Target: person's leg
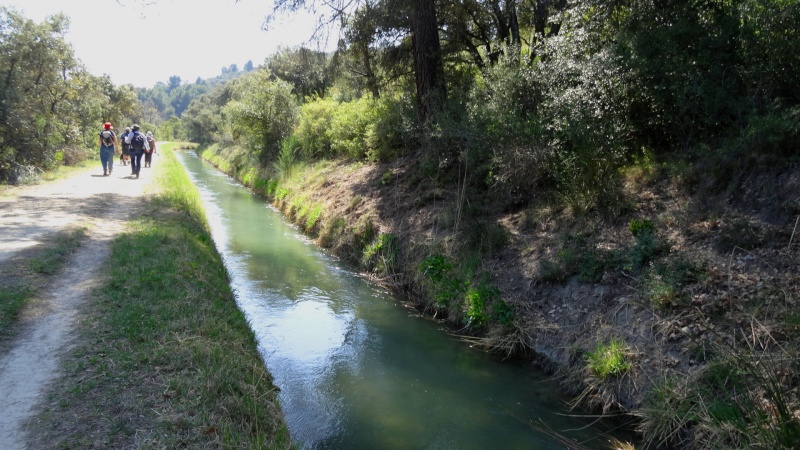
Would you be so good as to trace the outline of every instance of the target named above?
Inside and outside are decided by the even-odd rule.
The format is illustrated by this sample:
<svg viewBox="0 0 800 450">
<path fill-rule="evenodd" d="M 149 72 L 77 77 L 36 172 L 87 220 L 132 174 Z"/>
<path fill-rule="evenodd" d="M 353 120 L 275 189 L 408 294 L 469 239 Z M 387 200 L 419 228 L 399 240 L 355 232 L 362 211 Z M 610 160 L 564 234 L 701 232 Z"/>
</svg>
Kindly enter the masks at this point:
<svg viewBox="0 0 800 450">
<path fill-rule="evenodd" d="M 101 164 L 103 168 L 104 175 L 108 174 L 107 173 L 107 164 L 108 154 L 106 150 L 106 148 L 101 146 L 100 151 L 100 156 Z"/>
<path fill-rule="evenodd" d="M 136 151 L 132 150 L 130 152 L 131 171 L 131 175 L 136 175 L 137 170 L 136 157 Z"/>
<path fill-rule="evenodd" d="M 139 172 L 141 168 L 141 160 L 143 155 L 143 151 L 135 150 L 134 152 L 132 149 L 130 157 L 131 156 L 132 173 L 138 177 Z"/>
</svg>

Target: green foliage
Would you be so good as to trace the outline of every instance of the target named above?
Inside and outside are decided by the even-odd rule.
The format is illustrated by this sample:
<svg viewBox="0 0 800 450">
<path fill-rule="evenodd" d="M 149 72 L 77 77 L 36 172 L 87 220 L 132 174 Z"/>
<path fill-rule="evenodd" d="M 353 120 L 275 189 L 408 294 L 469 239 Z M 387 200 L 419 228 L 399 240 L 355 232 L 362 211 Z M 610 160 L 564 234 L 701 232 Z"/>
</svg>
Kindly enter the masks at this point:
<svg viewBox="0 0 800 450">
<path fill-rule="evenodd" d="M 642 220 L 636 219 L 632 219 L 629 224 L 629 229 L 632 235 L 637 238 L 646 233 L 653 234 L 655 233 L 655 227 L 650 219 L 646 219 Z"/>
<path fill-rule="evenodd" d="M 515 311 L 514 307 L 502 299 L 497 299 L 492 305 L 492 317 L 496 320 L 503 325 L 509 325 L 513 322 L 515 315 Z"/>
<path fill-rule="evenodd" d="M 327 67 L 327 56 L 324 52 L 312 50 L 304 47 L 295 49 L 281 48 L 274 54 L 268 57 L 265 62 L 266 68 L 276 77 L 287 82 L 293 86 L 293 92 L 301 99 L 309 97 L 324 97 L 326 91 L 330 85 Z"/>
<path fill-rule="evenodd" d="M 29 286 L 19 285 L 5 285 L 0 288 L 0 336 L 5 337 L 11 333 L 11 325 L 16 322 L 20 312 L 27 303 L 35 297 L 35 290 Z"/>
<path fill-rule="evenodd" d="M 52 169 L 58 165 L 79 162 L 84 158 L 83 147 L 95 148 L 97 144 L 97 133 L 105 120 L 116 120 L 133 105 L 128 100 L 135 102 L 135 96 L 115 96 L 128 90 L 114 88 L 107 77 L 91 76 L 75 57 L 72 49 L 63 37 L 69 27 L 69 20 L 62 14 L 54 15 L 37 24 L 10 8 L 0 6 L 0 78 L 0 178 L 0 182 L 16 182 L 37 172 Z M 112 102 L 114 106 L 109 109 L 107 105 Z"/>
<path fill-rule="evenodd" d="M 447 273 L 453 269 L 452 263 L 444 255 L 436 254 L 425 258 L 419 263 L 418 269 L 421 274 L 435 282 L 439 282 L 444 278 Z"/>
<path fill-rule="evenodd" d="M 658 257 L 668 253 L 670 249 L 669 243 L 658 237 L 654 226 L 650 220 L 641 220 L 633 219 L 630 224 L 630 229 L 635 238 L 635 242 L 629 253 L 629 264 L 628 268 L 632 270 L 641 270 Z"/>
<path fill-rule="evenodd" d="M 294 134 L 301 148 L 304 160 L 326 157 L 341 157 L 379 161 L 387 161 L 399 155 L 408 139 L 409 127 L 406 117 L 406 109 L 400 101 L 391 99 L 374 100 L 363 98 L 346 102 L 339 102 L 329 99 L 315 99 L 302 106 L 297 127 Z"/>
<path fill-rule="evenodd" d="M 676 305 L 679 299 L 679 295 L 678 286 L 662 275 L 651 271 L 644 280 L 643 287 L 644 296 L 655 309 L 664 310 Z"/>
<path fill-rule="evenodd" d="M 396 269 L 398 249 L 396 239 L 394 235 L 390 233 L 380 233 L 376 239 L 365 247 L 361 261 L 363 266 L 382 276 L 387 276 L 395 273 Z"/>
<path fill-rule="evenodd" d="M 627 359 L 623 342 L 620 340 L 613 340 L 607 344 L 599 343 L 594 350 L 587 353 L 587 366 L 590 372 L 601 381 L 611 376 L 618 376 L 630 370 L 631 366 Z"/>
<path fill-rule="evenodd" d="M 256 71 L 243 76 L 235 80 L 232 89 L 233 98 L 223 108 L 223 113 L 232 128 L 234 137 L 238 135 L 244 138 L 246 145 L 258 155 L 262 164 L 269 164 L 276 158 L 283 140 L 290 136 L 295 126 L 299 110 L 289 84 L 281 80 L 273 81 L 266 71 Z"/>
<path fill-rule="evenodd" d="M 702 432 L 695 437 L 695 445 L 704 448 L 748 448 L 759 446 L 774 449 L 792 449 L 800 440 L 800 421 L 792 412 L 789 406 L 793 398 L 794 386 L 784 382 L 781 375 L 796 370 L 796 360 L 788 353 L 792 349 L 784 349 L 771 352 L 761 351 L 755 358 L 750 349 L 739 349 L 718 347 L 713 350 L 718 357 L 699 372 L 683 379 L 672 378 L 658 384 L 651 390 L 643 417 L 641 428 L 645 436 L 645 445 L 673 446 L 679 444 L 681 433 L 691 426 Z"/>
<path fill-rule="evenodd" d="M 304 103 L 301 107 L 300 114 L 297 127 L 293 135 L 302 149 L 303 158 L 307 160 L 315 158 L 331 156 L 331 141 L 328 131 L 331 126 L 333 113 L 339 103 L 330 99 L 315 99 Z"/>
<path fill-rule="evenodd" d="M 589 283 L 595 283 L 600 281 L 607 270 L 622 266 L 622 259 L 619 252 L 604 251 L 596 248 L 589 243 L 589 234 L 565 234 L 561 240 L 561 248 L 556 254 L 555 260 L 549 259 L 544 259 L 541 264 L 539 276 L 543 281 L 562 282 L 571 276 L 578 275 L 581 281 Z"/>
<path fill-rule="evenodd" d="M 273 164 L 280 177 L 285 179 L 291 177 L 293 169 L 298 162 L 300 150 L 300 146 L 294 135 L 293 135 L 286 138 L 281 144 L 281 149 L 276 162 Z"/>
<path fill-rule="evenodd" d="M 499 289 L 486 282 L 480 282 L 475 286 L 469 286 L 464 294 L 465 306 L 466 310 L 465 315 L 465 323 L 470 326 L 479 327 L 485 324 L 488 318 L 487 310 L 487 306 L 492 304 L 499 296 Z M 506 313 L 510 312 L 506 309 Z"/>
<path fill-rule="evenodd" d="M 465 280 L 456 273 L 454 263 L 444 255 L 436 254 L 423 259 L 418 266 L 418 270 L 423 276 L 432 281 L 432 288 L 434 300 L 436 305 L 441 308 L 446 308 L 462 297 L 469 287 L 469 282 Z"/>
<path fill-rule="evenodd" d="M 382 186 L 386 186 L 393 182 L 394 176 L 394 175 L 391 170 L 386 169 L 388 170 L 381 176 L 379 183 Z"/>
</svg>

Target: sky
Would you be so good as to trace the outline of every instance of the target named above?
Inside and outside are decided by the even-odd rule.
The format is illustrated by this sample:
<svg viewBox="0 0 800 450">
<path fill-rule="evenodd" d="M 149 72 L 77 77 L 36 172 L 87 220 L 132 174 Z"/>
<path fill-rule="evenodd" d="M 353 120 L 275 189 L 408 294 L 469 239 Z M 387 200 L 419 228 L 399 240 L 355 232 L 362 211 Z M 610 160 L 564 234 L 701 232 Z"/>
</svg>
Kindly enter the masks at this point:
<svg viewBox="0 0 800 450">
<path fill-rule="evenodd" d="M 220 74 L 223 68 L 235 64 L 241 69 L 250 60 L 256 67 L 281 47 L 307 46 L 318 49 L 318 44 L 308 42 L 313 32 L 315 20 L 310 14 L 301 13 L 283 17 L 273 23 L 268 31 L 261 30 L 264 19 L 272 8 L 272 0 L 142 0 L 0 0 L 0 5 L 12 7 L 29 19 L 39 23 L 49 16 L 62 12 L 70 18 L 70 27 L 65 39 L 74 47 L 76 55 L 93 75 L 108 74 L 115 85 L 131 84 L 137 87 L 153 87 L 158 81 L 168 83 L 170 77 L 176 75 L 184 82 L 194 83 L 197 78 L 211 78 Z M 330 50 L 337 40 L 334 35 L 326 49 Z"/>
</svg>

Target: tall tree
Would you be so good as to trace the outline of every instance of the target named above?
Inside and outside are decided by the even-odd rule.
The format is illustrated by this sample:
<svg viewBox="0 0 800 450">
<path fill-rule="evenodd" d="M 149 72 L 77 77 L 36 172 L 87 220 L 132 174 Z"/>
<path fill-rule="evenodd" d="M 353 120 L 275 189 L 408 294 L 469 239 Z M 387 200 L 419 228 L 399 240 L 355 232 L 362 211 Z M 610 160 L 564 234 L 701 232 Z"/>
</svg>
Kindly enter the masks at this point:
<svg viewBox="0 0 800 450">
<path fill-rule="evenodd" d="M 438 29 L 438 24 L 435 3 L 429 0 L 411 0 L 411 26 L 414 60 L 414 64 L 418 117 L 423 123 L 435 118 L 442 109 L 446 100 L 447 95 Z"/>
<path fill-rule="evenodd" d="M 418 118 L 423 124 L 435 119 L 445 103 L 447 95 L 438 26 L 436 1 L 430 0 L 379 0 L 375 4 L 384 3 L 388 5 L 387 9 L 399 9 L 407 11 L 410 20 L 408 24 L 412 41 Z M 347 22 L 348 15 L 363 4 L 365 0 L 275 0 L 273 12 L 267 17 L 267 22 L 283 11 L 294 12 L 304 8 L 315 9 L 320 6 L 328 8 L 328 15 L 319 15 L 321 26 L 336 21 Z"/>
</svg>

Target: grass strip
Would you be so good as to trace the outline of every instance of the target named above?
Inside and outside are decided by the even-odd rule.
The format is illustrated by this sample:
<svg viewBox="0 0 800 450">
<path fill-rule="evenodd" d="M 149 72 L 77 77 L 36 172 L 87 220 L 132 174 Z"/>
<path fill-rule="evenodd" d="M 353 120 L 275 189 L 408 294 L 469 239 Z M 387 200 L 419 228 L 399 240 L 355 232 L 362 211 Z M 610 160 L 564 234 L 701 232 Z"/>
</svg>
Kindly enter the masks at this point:
<svg viewBox="0 0 800 450">
<path fill-rule="evenodd" d="M 14 326 L 22 310 L 33 301 L 51 276 L 61 271 L 71 255 L 82 243 L 88 237 L 86 227 L 77 227 L 53 235 L 41 240 L 39 245 L 15 254 L 11 259 L 0 264 L 0 337 L 7 338 L 14 334 Z"/>
<path fill-rule="evenodd" d="M 199 194 L 166 144 L 159 148 L 161 155 L 156 166 L 158 190 L 140 217 L 112 245 L 109 279 L 93 294 L 82 322 L 80 343 L 73 349 L 62 378 L 56 384 L 31 436 L 30 448 L 290 448 L 292 444 L 276 399 L 276 390 L 259 354 L 255 337 L 237 306 L 222 261 L 207 230 Z"/>
</svg>

